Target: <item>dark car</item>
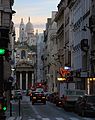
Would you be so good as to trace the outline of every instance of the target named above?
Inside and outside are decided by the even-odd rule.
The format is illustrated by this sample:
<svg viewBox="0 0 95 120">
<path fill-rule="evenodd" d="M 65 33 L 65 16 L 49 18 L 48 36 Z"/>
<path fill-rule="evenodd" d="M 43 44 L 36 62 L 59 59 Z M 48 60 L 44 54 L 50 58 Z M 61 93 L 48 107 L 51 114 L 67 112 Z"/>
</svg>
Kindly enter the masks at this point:
<svg viewBox="0 0 95 120">
<path fill-rule="evenodd" d="M 79 96 L 75 104 L 74 112 L 77 113 L 78 113 L 80 104 L 82 100 L 82 96 Z"/>
<path fill-rule="evenodd" d="M 64 105 L 64 98 L 62 96 L 60 99 L 59 97 L 56 101 L 56 106 L 61 107 L 65 106 Z"/>
<path fill-rule="evenodd" d="M 82 116 L 89 115 L 95 115 L 95 95 L 87 95 L 83 96 L 83 97 L 80 103 L 79 104 L 78 110 L 78 114 Z"/>
<path fill-rule="evenodd" d="M 38 103 L 38 102 L 46 104 L 46 97 L 44 93 L 45 92 L 33 92 L 32 95 L 32 105 L 34 105 L 34 103 Z"/>
</svg>

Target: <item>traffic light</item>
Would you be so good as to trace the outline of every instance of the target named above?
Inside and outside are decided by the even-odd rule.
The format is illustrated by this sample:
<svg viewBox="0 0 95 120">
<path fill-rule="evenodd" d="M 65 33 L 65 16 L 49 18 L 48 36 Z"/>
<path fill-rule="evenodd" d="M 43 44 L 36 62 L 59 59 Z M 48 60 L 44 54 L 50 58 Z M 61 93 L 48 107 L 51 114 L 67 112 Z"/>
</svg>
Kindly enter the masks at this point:
<svg viewBox="0 0 95 120">
<path fill-rule="evenodd" d="M 6 49 L 2 48 L 0 48 L 0 56 L 4 56 L 6 52 Z"/>
<path fill-rule="evenodd" d="M 0 56 L 5 56 L 5 59 L 9 62 L 11 59 L 11 51 L 7 50 L 9 49 L 4 48 L 0 48 Z"/>
<path fill-rule="evenodd" d="M 2 97 L 0 97 L 0 111 L 1 111 L 5 112 L 7 109 L 7 102 L 6 98 Z"/>
<path fill-rule="evenodd" d="M 8 52 L 9 51 L 5 48 L 0 47 L 0 56 L 5 56 Z"/>
</svg>

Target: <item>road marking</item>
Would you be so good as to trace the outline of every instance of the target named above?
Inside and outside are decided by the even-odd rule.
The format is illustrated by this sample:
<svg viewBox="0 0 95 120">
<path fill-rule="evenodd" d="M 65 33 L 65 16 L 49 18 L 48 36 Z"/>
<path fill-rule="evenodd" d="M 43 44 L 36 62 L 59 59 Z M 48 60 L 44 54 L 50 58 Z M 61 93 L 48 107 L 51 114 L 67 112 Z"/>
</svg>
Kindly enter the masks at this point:
<svg viewBox="0 0 95 120">
<path fill-rule="evenodd" d="M 51 120 L 48 118 L 42 118 L 42 120 Z"/>
<path fill-rule="evenodd" d="M 36 120 L 34 119 L 27 119 L 30 120 Z"/>
<path fill-rule="evenodd" d="M 6 120 L 15 120 L 15 117 L 11 117 Z"/>
<path fill-rule="evenodd" d="M 21 120 L 22 119 L 21 115 L 20 117 L 17 117 L 16 120 Z"/>
<path fill-rule="evenodd" d="M 63 118 L 56 118 L 56 120 L 66 120 Z"/>
</svg>

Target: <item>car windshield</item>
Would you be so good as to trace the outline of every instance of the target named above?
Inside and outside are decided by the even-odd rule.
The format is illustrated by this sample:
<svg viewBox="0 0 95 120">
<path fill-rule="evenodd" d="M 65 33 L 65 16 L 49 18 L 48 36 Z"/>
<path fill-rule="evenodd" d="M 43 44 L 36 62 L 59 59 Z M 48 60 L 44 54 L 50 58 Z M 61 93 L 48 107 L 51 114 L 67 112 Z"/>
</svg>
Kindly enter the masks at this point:
<svg viewBox="0 0 95 120">
<path fill-rule="evenodd" d="M 38 88 L 37 87 L 36 92 L 41 92 L 39 93 L 43 92 L 43 88 Z"/>
</svg>

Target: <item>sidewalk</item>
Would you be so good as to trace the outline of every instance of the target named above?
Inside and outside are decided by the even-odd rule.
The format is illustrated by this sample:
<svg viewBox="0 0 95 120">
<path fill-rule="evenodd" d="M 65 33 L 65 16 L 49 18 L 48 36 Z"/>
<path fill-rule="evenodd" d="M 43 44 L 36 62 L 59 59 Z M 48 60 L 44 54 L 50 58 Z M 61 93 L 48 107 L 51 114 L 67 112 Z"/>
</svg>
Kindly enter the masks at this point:
<svg viewBox="0 0 95 120">
<path fill-rule="evenodd" d="M 5 111 L 6 120 L 22 120 L 22 117 L 17 115 L 15 111 L 12 110 L 12 116 L 10 116 L 10 105 L 9 105 L 6 112 Z M 12 101 L 12 104 L 17 103 L 14 101 Z"/>
</svg>

